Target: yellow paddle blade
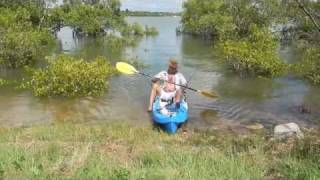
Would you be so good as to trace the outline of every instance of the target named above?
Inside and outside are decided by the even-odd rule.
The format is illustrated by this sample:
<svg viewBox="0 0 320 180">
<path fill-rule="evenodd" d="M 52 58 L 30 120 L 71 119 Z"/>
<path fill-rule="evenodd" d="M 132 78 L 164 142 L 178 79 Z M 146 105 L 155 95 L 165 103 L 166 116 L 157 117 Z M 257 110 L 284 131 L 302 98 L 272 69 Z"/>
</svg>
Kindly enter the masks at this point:
<svg viewBox="0 0 320 180">
<path fill-rule="evenodd" d="M 218 98 L 218 94 L 212 92 L 200 91 L 199 92 L 200 94 L 206 97 L 214 99 L 214 98 Z"/>
<path fill-rule="evenodd" d="M 132 75 L 136 73 L 138 73 L 138 72 L 134 67 L 127 63 L 123 62 L 117 62 L 116 65 L 116 69 L 120 72 L 125 74 Z"/>
</svg>

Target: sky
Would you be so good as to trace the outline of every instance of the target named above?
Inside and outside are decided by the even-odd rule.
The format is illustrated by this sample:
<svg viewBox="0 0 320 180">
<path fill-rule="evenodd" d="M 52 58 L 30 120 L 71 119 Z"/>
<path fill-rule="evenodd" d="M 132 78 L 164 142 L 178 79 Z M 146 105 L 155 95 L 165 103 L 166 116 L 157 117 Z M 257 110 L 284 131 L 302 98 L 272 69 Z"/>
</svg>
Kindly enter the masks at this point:
<svg viewBox="0 0 320 180">
<path fill-rule="evenodd" d="M 123 10 L 127 9 L 137 11 L 155 11 L 160 12 L 158 11 L 165 12 L 181 12 L 182 10 L 182 5 L 185 0 L 120 0 L 122 5 L 121 8 Z M 62 4 L 63 0 L 58 0 L 58 4 Z"/>
<path fill-rule="evenodd" d="M 153 11 L 172 12 L 181 12 L 182 10 L 182 4 L 184 0 L 121 0 L 122 7 L 120 8 L 124 10 L 126 9 L 138 11 Z"/>
</svg>

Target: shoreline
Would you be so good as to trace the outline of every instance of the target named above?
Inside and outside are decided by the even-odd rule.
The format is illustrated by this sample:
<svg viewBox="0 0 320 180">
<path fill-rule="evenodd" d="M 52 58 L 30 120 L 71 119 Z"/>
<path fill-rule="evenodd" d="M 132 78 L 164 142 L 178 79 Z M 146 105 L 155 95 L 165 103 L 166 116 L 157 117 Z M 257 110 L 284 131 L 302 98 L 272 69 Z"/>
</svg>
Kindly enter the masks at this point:
<svg viewBox="0 0 320 180">
<path fill-rule="evenodd" d="M 169 135 L 155 128 L 139 127 L 135 124 L 127 123 L 102 123 L 93 125 L 73 124 L 59 124 L 47 126 L 43 126 L 12 128 L 0 128 L 0 177 L 6 178 L 51 179 L 95 179 L 99 178 L 108 179 L 136 179 L 140 178 L 153 179 L 316 179 L 320 178 L 320 173 L 315 169 L 319 168 L 320 151 L 319 130 L 305 132 L 305 138 L 301 140 L 290 139 L 283 141 L 273 140 L 265 131 L 253 131 L 249 134 L 240 134 L 216 130 L 200 131 L 193 130 L 185 132 L 181 131 L 174 135 Z"/>
</svg>

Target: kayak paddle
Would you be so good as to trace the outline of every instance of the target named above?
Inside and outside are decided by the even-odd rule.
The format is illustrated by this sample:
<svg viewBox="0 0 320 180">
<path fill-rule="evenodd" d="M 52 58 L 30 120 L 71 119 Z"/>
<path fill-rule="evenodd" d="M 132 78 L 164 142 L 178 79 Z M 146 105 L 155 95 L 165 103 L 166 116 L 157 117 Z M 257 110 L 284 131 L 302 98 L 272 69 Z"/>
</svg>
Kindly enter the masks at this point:
<svg viewBox="0 0 320 180">
<path fill-rule="evenodd" d="M 146 77 L 151 78 L 155 78 L 151 76 L 142 72 L 139 72 L 136 68 L 129 64 L 124 62 L 117 62 L 116 65 L 116 69 L 120 72 L 124 74 L 131 75 L 135 74 L 139 74 Z M 168 83 L 169 83 L 185 88 L 198 93 L 206 97 L 211 98 L 216 98 L 219 96 L 215 93 L 214 93 L 206 91 L 198 90 L 187 86 L 174 83 L 166 81 L 167 80 L 160 79 L 162 80 Z"/>
</svg>

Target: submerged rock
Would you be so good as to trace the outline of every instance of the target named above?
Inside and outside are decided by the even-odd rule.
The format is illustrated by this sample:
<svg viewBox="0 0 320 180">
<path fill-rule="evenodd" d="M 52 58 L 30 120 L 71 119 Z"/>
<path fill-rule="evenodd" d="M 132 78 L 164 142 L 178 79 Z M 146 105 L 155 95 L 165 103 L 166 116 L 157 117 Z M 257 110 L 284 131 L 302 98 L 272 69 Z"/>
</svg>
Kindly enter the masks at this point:
<svg viewBox="0 0 320 180">
<path fill-rule="evenodd" d="M 290 123 L 286 124 L 281 124 L 276 126 L 274 130 L 274 137 L 277 139 L 283 139 L 294 136 L 298 138 L 299 139 L 303 138 L 304 136 L 299 126 L 295 123 Z"/>
</svg>

